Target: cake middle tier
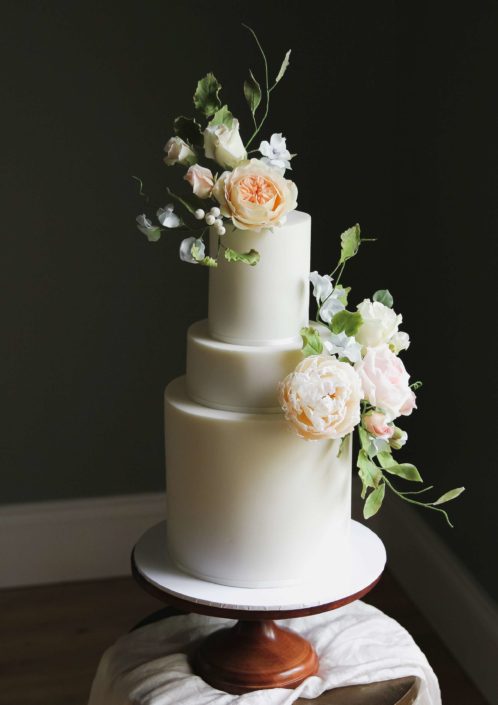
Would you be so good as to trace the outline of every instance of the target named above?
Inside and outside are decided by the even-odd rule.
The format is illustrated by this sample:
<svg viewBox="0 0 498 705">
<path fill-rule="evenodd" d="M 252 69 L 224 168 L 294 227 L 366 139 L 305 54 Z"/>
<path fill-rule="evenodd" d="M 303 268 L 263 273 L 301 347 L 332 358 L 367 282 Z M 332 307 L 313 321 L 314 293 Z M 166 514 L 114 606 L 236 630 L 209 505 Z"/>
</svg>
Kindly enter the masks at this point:
<svg viewBox="0 0 498 705">
<path fill-rule="evenodd" d="M 299 335 L 293 340 L 275 345 L 237 345 L 216 340 L 209 335 L 208 321 L 204 320 L 193 324 L 188 330 L 187 339 L 187 389 L 189 397 L 199 403 L 209 407 L 233 411 L 269 413 L 280 410 L 277 391 L 278 383 L 293 371 L 302 358 L 302 342 Z"/>
</svg>

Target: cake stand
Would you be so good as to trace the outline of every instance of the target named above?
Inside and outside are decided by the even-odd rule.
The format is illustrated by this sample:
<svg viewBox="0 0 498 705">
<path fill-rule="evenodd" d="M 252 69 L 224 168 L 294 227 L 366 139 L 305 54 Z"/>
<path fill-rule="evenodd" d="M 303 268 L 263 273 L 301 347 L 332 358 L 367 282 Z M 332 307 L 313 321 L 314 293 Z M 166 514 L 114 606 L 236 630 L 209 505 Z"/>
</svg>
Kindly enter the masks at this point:
<svg viewBox="0 0 498 705">
<path fill-rule="evenodd" d="M 215 688 L 233 694 L 241 694 L 255 690 L 279 687 L 294 688 L 318 671 L 318 658 L 310 643 L 295 632 L 278 626 L 273 620 L 308 616 L 339 608 L 362 597 L 372 589 L 379 580 L 385 565 L 386 555 L 382 541 L 371 530 L 352 520 L 351 531 L 352 565 L 348 576 L 334 576 L 332 572 L 296 586 L 277 588 L 242 588 L 223 586 L 193 577 L 178 569 L 167 552 L 166 522 L 161 522 L 147 531 L 141 538 L 132 552 L 132 573 L 139 585 L 156 598 L 183 611 L 239 620 L 234 626 L 216 631 L 202 641 L 194 650 L 191 661 L 194 672 Z"/>
</svg>

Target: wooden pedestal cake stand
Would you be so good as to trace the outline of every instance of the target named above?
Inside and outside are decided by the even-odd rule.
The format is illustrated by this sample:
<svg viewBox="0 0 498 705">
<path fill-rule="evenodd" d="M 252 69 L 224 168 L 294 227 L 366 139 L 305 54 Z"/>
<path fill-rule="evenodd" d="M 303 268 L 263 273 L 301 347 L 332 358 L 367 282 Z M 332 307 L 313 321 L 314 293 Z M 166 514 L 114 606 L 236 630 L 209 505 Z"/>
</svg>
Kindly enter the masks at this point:
<svg viewBox="0 0 498 705">
<path fill-rule="evenodd" d="M 239 620 L 233 627 L 219 629 L 203 640 L 193 654 L 192 665 L 194 672 L 215 688 L 233 694 L 240 694 L 256 690 L 279 687 L 294 688 L 318 671 L 318 658 L 310 643 L 295 632 L 279 627 L 273 620 L 307 616 L 335 609 L 361 598 L 373 588 L 380 578 L 385 565 L 386 555 L 382 541 L 370 530 L 353 520 L 351 530 L 352 566 L 348 576 L 326 575 L 298 586 L 278 588 L 240 588 L 223 586 L 190 576 L 176 567 L 167 551 L 166 522 L 162 522 L 146 532 L 135 546 L 132 555 L 132 569 L 134 577 L 141 587 L 158 599 L 183 611 Z"/>
</svg>

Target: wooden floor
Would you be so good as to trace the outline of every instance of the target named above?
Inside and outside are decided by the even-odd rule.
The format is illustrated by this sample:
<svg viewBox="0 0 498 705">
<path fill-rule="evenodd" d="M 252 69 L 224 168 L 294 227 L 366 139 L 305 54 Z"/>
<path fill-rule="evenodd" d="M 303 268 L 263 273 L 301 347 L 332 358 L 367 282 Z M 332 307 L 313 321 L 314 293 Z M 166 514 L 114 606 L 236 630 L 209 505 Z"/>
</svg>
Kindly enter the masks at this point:
<svg viewBox="0 0 498 705">
<path fill-rule="evenodd" d="M 139 589 L 131 579 L 124 578 L 110 580 L 0 591 L 0 705 L 86 705 L 90 684 L 102 652 L 121 634 L 162 605 Z M 387 573 L 366 600 L 394 618 L 407 628 L 427 656 L 440 681 L 444 705 L 487 705 L 485 701 L 391 576 Z"/>
</svg>

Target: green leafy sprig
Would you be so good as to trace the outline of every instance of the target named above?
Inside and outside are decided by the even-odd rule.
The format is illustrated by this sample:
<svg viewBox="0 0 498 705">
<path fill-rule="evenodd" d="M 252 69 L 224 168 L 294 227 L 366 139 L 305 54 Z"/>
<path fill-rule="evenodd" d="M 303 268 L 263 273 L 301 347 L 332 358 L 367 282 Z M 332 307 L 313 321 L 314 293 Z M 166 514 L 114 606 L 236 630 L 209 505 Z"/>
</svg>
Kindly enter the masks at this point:
<svg viewBox="0 0 498 705">
<path fill-rule="evenodd" d="M 396 488 L 391 480 L 386 474 L 398 477 L 413 482 L 423 482 L 422 478 L 418 470 L 412 463 L 397 463 L 392 456 L 392 449 L 387 441 L 380 442 L 371 436 L 363 426 L 359 425 L 358 430 L 360 445 L 357 461 L 358 474 L 362 483 L 362 492 L 361 496 L 365 501 L 363 512 L 364 518 L 368 519 L 378 512 L 384 500 L 386 487 L 403 501 L 431 510 L 441 513 L 450 527 L 454 528 L 446 511 L 439 506 L 456 498 L 464 491 L 464 487 L 455 488 L 447 492 L 432 502 L 424 502 L 412 497 L 433 489 L 433 485 L 414 491 L 402 491 Z"/>
<path fill-rule="evenodd" d="M 289 65 L 291 50 L 287 51 L 273 84 L 269 84 L 269 69 L 266 55 L 258 38 L 254 30 L 249 26 L 243 23 L 242 26 L 246 28 L 252 35 L 256 43 L 262 57 L 264 66 L 264 77 L 265 109 L 263 115 L 259 123 L 256 118 L 256 112 L 262 101 L 262 90 L 260 85 L 250 69 L 249 74 L 249 79 L 244 82 L 244 93 L 250 109 L 254 124 L 254 131 L 245 145 L 246 151 L 260 131 L 269 114 L 270 98 L 271 93 L 283 77 Z"/>
</svg>

